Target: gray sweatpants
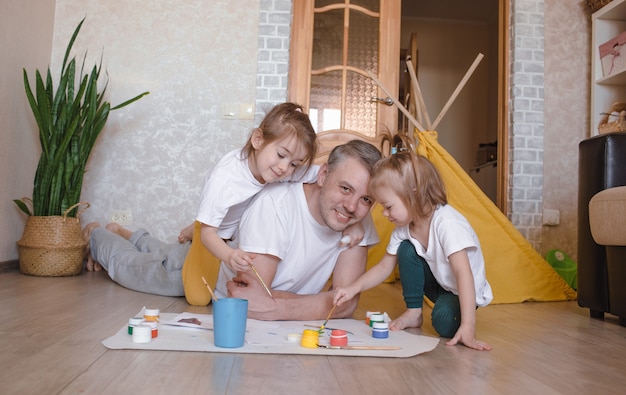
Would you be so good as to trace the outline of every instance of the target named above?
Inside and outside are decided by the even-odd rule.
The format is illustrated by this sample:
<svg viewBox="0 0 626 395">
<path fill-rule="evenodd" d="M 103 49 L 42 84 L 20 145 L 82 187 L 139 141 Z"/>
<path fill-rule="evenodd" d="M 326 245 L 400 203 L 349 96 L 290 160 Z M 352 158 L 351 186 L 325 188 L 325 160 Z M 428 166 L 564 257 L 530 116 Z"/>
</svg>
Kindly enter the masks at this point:
<svg viewBox="0 0 626 395">
<path fill-rule="evenodd" d="M 137 291 L 166 296 L 184 296 L 184 290 L 182 282 L 182 268 L 191 244 L 190 242 L 182 243 L 166 243 L 153 237 L 144 229 L 140 229 L 134 232 L 129 240 L 109 231 L 103 227 L 98 227 L 92 231 L 90 239 L 90 249 L 93 259 L 102 265 L 112 280 L 124 287 Z"/>
</svg>

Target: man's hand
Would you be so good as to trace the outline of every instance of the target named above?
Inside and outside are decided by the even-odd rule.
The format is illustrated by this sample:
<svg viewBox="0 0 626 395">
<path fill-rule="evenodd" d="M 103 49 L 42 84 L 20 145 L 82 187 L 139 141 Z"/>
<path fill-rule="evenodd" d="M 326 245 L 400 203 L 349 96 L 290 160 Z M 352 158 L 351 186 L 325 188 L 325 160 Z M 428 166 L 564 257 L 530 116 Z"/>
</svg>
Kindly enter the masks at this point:
<svg viewBox="0 0 626 395">
<path fill-rule="evenodd" d="M 250 272 L 239 272 L 236 276 L 226 284 L 227 286 L 229 297 L 247 299 L 248 301 L 248 317 L 261 320 L 274 320 L 273 315 L 277 309 L 276 301 L 269 297 L 269 296 L 257 278 Z M 275 299 L 277 293 L 273 291 Z"/>
<path fill-rule="evenodd" d="M 364 234 L 364 228 L 361 222 L 349 226 L 349 227 L 344 230 L 342 234 L 343 236 L 339 244 L 347 245 L 349 249 L 353 247 L 358 244 L 363 240 Z"/>
</svg>

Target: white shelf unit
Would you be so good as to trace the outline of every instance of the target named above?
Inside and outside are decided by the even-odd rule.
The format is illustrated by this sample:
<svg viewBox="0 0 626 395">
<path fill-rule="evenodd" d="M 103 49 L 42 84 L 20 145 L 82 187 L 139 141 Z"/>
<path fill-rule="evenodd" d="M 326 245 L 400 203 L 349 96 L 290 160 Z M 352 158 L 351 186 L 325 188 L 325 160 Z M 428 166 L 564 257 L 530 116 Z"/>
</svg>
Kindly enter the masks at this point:
<svg viewBox="0 0 626 395">
<path fill-rule="evenodd" d="M 614 0 L 596 12 L 592 16 L 592 67 L 591 74 L 592 78 L 591 89 L 591 111 L 590 122 L 591 136 L 599 135 L 597 127 L 601 117 L 601 113 L 606 112 L 610 109 L 613 103 L 618 101 L 626 102 L 626 70 L 607 77 L 603 76 L 602 68 L 599 51 L 599 46 L 604 43 L 615 37 L 626 30 L 626 0 Z"/>
</svg>

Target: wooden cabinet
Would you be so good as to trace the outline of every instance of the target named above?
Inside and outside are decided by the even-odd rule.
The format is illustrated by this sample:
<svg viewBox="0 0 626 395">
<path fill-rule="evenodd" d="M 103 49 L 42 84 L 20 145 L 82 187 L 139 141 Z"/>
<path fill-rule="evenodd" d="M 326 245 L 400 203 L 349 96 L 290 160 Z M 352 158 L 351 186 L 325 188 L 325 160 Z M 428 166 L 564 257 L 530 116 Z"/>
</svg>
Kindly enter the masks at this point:
<svg viewBox="0 0 626 395">
<path fill-rule="evenodd" d="M 604 78 L 600 55 L 599 46 L 626 31 L 626 0 L 614 0 L 596 12 L 592 16 L 592 34 L 591 51 L 592 55 L 591 86 L 591 112 L 590 121 L 591 137 L 598 134 L 598 127 L 602 114 L 610 110 L 614 102 L 626 102 L 626 69 Z M 623 52 L 623 56 L 626 56 L 626 48 Z"/>
</svg>

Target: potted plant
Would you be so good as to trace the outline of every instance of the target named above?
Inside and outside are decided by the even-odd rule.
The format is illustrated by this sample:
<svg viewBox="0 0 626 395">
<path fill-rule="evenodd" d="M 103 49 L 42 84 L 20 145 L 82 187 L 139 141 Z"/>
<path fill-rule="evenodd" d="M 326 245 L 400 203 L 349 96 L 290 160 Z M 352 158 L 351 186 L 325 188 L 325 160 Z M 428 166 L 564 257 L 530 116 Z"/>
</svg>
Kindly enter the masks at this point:
<svg viewBox="0 0 626 395">
<path fill-rule="evenodd" d="M 26 70 L 22 70 L 27 97 L 38 127 L 40 143 L 42 151 L 35 176 L 32 199 L 15 199 L 15 203 L 28 217 L 22 238 L 18 243 L 20 269 L 24 274 L 51 276 L 79 274 L 82 270 L 83 255 L 86 244 L 83 239 L 79 221 L 80 212 L 79 207 L 85 167 L 91 151 L 108 118 L 110 111 L 124 107 L 149 93 L 145 92 L 114 107 L 104 99 L 108 79 L 100 91 L 98 86 L 102 61 L 87 73 L 84 68 L 85 58 L 77 71 L 76 57 L 70 58 L 71 49 L 85 19 L 76 27 L 66 49 L 56 90 L 53 84 L 50 69 L 48 67 L 45 84 L 40 72 L 36 71 L 35 89 L 32 91 Z M 25 201 L 32 200 L 32 213 Z"/>
</svg>

